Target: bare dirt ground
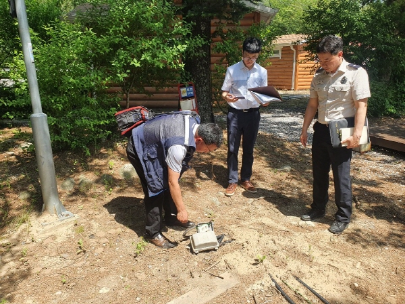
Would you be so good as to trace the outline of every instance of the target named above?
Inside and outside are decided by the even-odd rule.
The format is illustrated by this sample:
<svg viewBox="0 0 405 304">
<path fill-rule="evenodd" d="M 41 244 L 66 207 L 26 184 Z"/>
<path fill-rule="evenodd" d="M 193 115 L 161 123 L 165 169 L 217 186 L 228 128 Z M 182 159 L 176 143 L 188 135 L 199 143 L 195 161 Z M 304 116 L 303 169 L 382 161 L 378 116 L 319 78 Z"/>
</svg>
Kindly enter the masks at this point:
<svg viewBox="0 0 405 304">
<path fill-rule="evenodd" d="M 290 142 L 260 131 L 255 154 L 253 181 L 258 187 L 258 194 L 248 194 L 240 187 L 233 197 L 225 197 L 224 192 L 227 185 L 226 162 L 226 144 L 211 155 L 198 155 L 192 160 L 193 168 L 182 177 L 181 184 L 190 219 L 198 223 L 213 221 L 216 235 L 224 234 L 224 245 L 215 250 L 193 254 L 188 247 L 190 242 L 184 238 L 182 229 L 168 228 L 162 233 L 179 244 L 176 248 L 166 251 L 143 241 L 144 219 L 143 195 L 138 179 L 122 173 L 128 164 L 125 152 L 126 141 L 106 142 L 91 151 L 97 151 L 91 158 L 70 152 L 53 153 L 59 194 L 62 205 L 75 216 L 61 221 L 54 215 L 38 212 L 43 205 L 35 155 L 29 152 L 29 144 L 32 140 L 30 127 L 0 128 L 0 303 L 147 303 L 151 304 L 166 303 L 178 304 L 185 303 L 233 304 L 240 303 L 288 303 L 275 287 L 270 275 L 295 303 L 322 303 L 319 299 L 294 278 L 299 278 L 321 295 L 330 303 L 352 304 L 363 303 L 405 304 L 405 180 L 405 155 L 377 148 L 371 152 L 361 155 L 356 153 L 352 162 L 353 192 L 355 197 L 353 219 L 348 229 L 340 237 L 327 232 L 336 210 L 331 175 L 330 200 L 325 218 L 311 223 L 301 221 L 300 217 L 310 205 L 312 193 L 311 153 L 297 142 Z"/>
</svg>

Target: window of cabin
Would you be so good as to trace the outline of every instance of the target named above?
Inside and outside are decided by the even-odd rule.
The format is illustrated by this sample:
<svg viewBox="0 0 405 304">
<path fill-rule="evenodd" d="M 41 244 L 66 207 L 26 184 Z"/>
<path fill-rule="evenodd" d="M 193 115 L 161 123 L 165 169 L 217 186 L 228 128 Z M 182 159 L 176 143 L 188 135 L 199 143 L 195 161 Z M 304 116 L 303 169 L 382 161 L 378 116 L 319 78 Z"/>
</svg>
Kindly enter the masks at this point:
<svg viewBox="0 0 405 304">
<path fill-rule="evenodd" d="M 275 49 L 274 48 L 273 53 L 271 56 L 270 54 L 270 58 L 280 58 L 281 60 L 281 49 Z"/>
</svg>

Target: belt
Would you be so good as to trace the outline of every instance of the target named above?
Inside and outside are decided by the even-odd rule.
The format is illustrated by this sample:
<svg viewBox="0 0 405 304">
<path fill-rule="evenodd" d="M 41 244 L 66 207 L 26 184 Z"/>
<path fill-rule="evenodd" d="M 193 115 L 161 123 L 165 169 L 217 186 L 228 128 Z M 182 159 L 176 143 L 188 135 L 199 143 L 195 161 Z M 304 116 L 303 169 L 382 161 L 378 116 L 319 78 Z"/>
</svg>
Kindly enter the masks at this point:
<svg viewBox="0 0 405 304">
<path fill-rule="evenodd" d="M 255 108 L 243 109 L 236 109 L 232 107 L 228 107 L 228 111 L 235 112 L 244 112 L 242 113 L 252 112 L 259 111 L 259 108 Z"/>
<path fill-rule="evenodd" d="M 329 127 L 329 124 L 327 123 L 322 123 L 318 121 L 315 123 L 317 123 L 322 126 L 325 127 Z"/>
</svg>

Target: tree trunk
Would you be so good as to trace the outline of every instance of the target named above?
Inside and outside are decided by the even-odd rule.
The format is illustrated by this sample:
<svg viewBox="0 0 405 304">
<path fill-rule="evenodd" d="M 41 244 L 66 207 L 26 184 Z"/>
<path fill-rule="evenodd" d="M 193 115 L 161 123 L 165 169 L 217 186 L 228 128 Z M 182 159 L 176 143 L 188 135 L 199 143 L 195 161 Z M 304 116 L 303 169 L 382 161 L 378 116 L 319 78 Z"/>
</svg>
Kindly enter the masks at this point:
<svg viewBox="0 0 405 304">
<path fill-rule="evenodd" d="M 214 118 L 212 110 L 212 96 L 211 73 L 210 67 L 211 61 L 211 48 L 210 44 L 211 38 L 211 22 L 210 18 L 199 18 L 194 20 L 195 24 L 193 28 L 193 35 L 199 35 L 205 38 L 208 42 L 192 57 L 185 60 L 185 68 L 191 75 L 192 80 L 195 85 L 198 107 L 202 122 L 214 122 Z"/>
</svg>

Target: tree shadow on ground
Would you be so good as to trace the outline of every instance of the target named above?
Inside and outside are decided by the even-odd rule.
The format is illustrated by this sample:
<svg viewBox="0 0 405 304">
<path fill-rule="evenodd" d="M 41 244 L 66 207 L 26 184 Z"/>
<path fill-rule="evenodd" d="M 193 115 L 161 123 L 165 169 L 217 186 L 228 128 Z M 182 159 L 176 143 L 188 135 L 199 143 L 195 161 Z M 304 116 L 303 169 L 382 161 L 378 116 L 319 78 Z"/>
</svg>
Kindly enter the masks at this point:
<svg viewBox="0 0 405 304">
<path fill-rule="evenodd" d="M 242 191 L 242 195 L 247 198 L 256 199 L 261 198 L 271 204 L 279 210 L 283 215 L 288 216 L 295 216 L 300 217 L 306 210 L 305 206 L 300 199 L 289 197 L 279 192 L 273 190 L 261 188 L 257 188 L 257 193 L 250 193 L 246 191 Z"/>
<path fill-rule="evenodd" d="M 21 229 L 14 233 L 8 240 L 8 242 L 1 243 L 0 248 L 0 303 L 9 303 L 7 302 L 2 302 L 2 299 L 6 299 L 12 303 L 14 298 L 13 292 L 15 291 L 19 284 L 23 282 L 32 275 L 32 269 L 30 266 L 29 260 L 20 249 L 19 245 L 19 240 L 24 238 L 26 234 L 26 229 Z"/>
<path fill-rule="evenodd" d="M 2 299 L 6 299 L 12 303 L 13 303 L 13 298 L 14 298 L 12 294 L 16 289 L 16 285 L 18 285 L 29 277 L 31 276 L 31 271 L 27 271 L 23 269 L 19 269 L 12 273 L 7 275 L 7 277 L 6 277 L 1 280 L 0 281 L 1 285 L 0 296 L 0 303 L 9 303 L 7 302 L 2 302 Z"/>
<path fill-rule="evenodd" d="M 114 198 L 108 203 L 103 205 L 111 215 L 114 215 L 114 219 L 119 223 L 133 230 L 139 237 L 144 235 L 145 231 L 145 210 L 143 200 L 138 198 L 130 197 L 121 196 Z"/>
<path fill-rule="evenodd" d="M 360 244 L 364 248 L 370 247 L 374 246 L 378 248 L 390 246 L 397 248 L 405 249 L 404 234 L 404 230 L 399 230 L 391 231 L 386 235 L 383 236 L 377 233 L 365 233 L 363 229 L 353 229 L 347 236 L 348 242 L 355 244 Z"/>
</svg>

